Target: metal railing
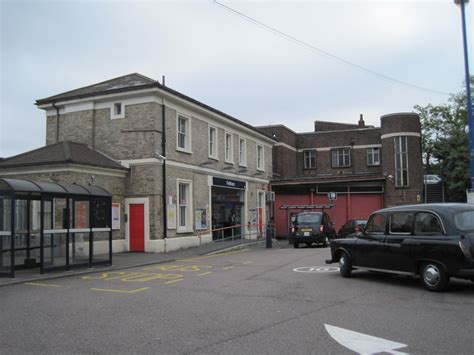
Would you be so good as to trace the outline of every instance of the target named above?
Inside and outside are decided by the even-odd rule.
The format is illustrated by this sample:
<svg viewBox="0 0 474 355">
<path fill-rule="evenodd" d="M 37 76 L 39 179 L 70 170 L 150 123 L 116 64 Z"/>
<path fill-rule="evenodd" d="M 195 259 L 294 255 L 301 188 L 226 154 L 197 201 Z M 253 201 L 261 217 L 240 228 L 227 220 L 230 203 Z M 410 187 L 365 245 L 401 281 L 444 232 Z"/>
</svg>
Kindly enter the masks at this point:
<svg viewBox="0 0 474 355">
<path fill-rule="evenodd" d="M 232 241 L 239 239 L 256 240 L 261 240 L 266 238 L 267 233 L 271 233 L 272 238 L 275 234 L 275 226 L 272 222 L 267 224 L 242 224 L 212 229 L 199 232 L 198 236 L 201 242 L 202 236 L 211 234 L 213 243 L 219 242 Z"/>
</svg>

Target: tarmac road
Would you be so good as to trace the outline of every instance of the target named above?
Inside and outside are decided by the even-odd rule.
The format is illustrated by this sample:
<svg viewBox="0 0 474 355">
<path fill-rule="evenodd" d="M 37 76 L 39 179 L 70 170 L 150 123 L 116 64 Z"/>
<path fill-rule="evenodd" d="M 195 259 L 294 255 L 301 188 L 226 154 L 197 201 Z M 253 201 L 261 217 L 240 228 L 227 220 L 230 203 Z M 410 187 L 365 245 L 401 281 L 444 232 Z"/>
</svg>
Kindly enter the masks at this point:
<svg viewBox="0 0 474 355">
<path fill-rule="evenodd" d="M 354 354 L 347 348 L 377 350 L 391 349 L 395 353 L 428 354 L 474 354 L 473 329 L 474 283 L 455 280 L 447 293 L 431 293 L 422 289 L 417 280 L 403 277 L 381 275 L 358 271 L 349 279 L 342 279 L 336 269 L 328 268 L 324 261 L 329 255 L 329 248 L 290 248 L 283 241 L 275 249 L 247 249 L 209 256 L 191 256 L 173 262 L 119 270 L 0 287 L 0 354 L 26 353 L 132 353 L 239 354 Z"/>
</svg>

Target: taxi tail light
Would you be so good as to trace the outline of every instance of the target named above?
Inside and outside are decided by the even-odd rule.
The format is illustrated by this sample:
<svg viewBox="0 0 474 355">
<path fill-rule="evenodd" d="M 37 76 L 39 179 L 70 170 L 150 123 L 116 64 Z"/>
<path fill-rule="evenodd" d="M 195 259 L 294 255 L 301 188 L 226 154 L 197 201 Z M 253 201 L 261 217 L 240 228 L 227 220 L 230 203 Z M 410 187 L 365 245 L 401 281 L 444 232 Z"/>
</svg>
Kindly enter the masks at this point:
<svg viewBox="0 0 474 355">
<path fill-rule="evenodd" d="M 292 227 L 291 230 L 291 231 L 294 235 L 298 230 L 298 227 Z"/>
<path fill-rule="evenodd" d="M 324 231 L 324 226 L 322 225 L 320 225 L 320 233 L 323 233 Z"/>
</svg>

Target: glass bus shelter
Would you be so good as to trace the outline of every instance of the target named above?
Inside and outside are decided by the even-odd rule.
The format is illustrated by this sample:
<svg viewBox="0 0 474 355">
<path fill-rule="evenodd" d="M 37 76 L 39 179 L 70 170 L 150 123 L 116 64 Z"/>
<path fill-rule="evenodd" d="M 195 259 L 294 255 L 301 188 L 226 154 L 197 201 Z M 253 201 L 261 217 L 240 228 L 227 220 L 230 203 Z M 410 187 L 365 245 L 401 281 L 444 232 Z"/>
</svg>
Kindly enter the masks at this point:
<svg viewBox="0 0 474 355">
<path fill-rule="evenodd" d="M 75 184 L 0 178 L 0 276 L 15 277 L 15 270 L 30 268 L 39 268 L 40 273 L 56 270 L 67 270 L 78 267 L 91 267 L 95 265 L 112 264 L 111 195 L 103 188 L 96 186 L 82 186 Z"/>
</svg>

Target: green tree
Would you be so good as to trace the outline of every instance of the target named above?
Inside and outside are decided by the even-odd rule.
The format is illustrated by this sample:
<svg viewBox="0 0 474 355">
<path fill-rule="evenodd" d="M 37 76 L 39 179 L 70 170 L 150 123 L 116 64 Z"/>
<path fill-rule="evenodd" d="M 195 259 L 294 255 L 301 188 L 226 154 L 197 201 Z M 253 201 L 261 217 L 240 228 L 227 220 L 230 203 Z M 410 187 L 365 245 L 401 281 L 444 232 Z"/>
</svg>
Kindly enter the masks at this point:
<svg viewBox="0 0 474 355">
<path fill-rule="evenodd" d="M 466 191 L 470 186 L 470 166 L 467 127 L 466 91 L 451 96 L 447 104 L 444 104 L 435 106 L 431 104 L 424 107 L 417 105 L 414 109 L 420 116 L 422 128 L 422 145 L 424 165 L 427 174 L 437 174 L 442 176 L 444 183 L 446 197 L 447 201 L 466 201 Z M 471 88 L 473 87 L 474 81 L 474 77 L 471 77 Z"/>
</svg>

